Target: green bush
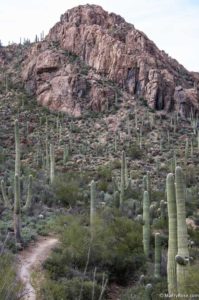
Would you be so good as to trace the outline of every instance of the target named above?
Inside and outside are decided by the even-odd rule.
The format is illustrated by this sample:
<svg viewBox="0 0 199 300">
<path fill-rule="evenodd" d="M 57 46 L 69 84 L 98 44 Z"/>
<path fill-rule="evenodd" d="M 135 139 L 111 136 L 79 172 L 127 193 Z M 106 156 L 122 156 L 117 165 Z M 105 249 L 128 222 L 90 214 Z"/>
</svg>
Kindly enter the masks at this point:
<svg viewBox="0 0 199 300">
<path fill-rule="evenodd" d="M 118 216 L 113 212 L 96 218 L 94 228 L 94 235 L 91 243 L 90 232 L 90 228 L 86 225 L 88 224 L 87 219 L 71 216 L 63 217 L 59 225 L 62 244 L 61 248 L 55 251 L 51 257 L 46 261 L 45 265 L 51 280 L 59 281 L 62 278 L 72 279 L 75 277 L 82 277 L 85 271 L 85 266 L 87 265 L 86 275 L 89 280 L 92 281 L 93 271 L 96 266 L 97 270 L 96 278 L 98 278 L 98 284 L 100 284 L 102 280 L 102 274 L 107 274 L 109 281 L 115 281 L 121 284 L 125 283 L 140 269 L 144 266 L 145 261 L 142 246 L 142 230 L 141 225 L 124 217 Z"/>
<path fill-rule="evenodd" d="M 81 289 L 82 290 L 82 294 L 81 299 L 89 300 L 94 299 L 99 299 L 101 289 L 100 285 L 96 284 L 91 281 L 84 281 L 78 278 L 73 278 L 75 279 L 68 280 L 64 280 L 60 282 L 56 282 L 51 280 L 47 280 L 41 291 L 43 300 L 72 300 L 79 299 L 80 293 Z M 94 298 L 92 298 L 92 295 L 94 289 Z"/>
<path fill-rule="evenodd" d="M 187 290 L 187 294 L 190 295 L 199 294 L 199 286 L 198 284 L 199 280 L 198 263 L 198 261 L 196 264 L 189 267 L 188 275 L 186 280 L 187 282 L 186 286 L 187 285 L 188 286 Z M 198 299 L 198 297 L 193 297 L 190 299 Z"/>
<path fill-rule="evenodd" d="M 97 170 L 97 175 L 99 179 L 103 179 L 107 181 L 111 181 L 112 179 L 112 170 L 110 166 L 108 165 L 103 165 L 105 166 L 100 166 Z"/>
<path fill-rule="evenodd" d="M 79 175 L 72 173 L 66 173 L 68 174 L 61 175 L 55 178 L 55 181 L 53 185 L 54 189 L 55 197 L 55 202 L 59 203 L 64 206 L 68 206 L 69 205 L 74 206 L 77 202 L 78 201 L 82 201 L 83 199 L 83 194 L 81 188 L 80 190 L 81 184 L 81 179 Z"/>
<path fill-rule="evenodd" d="M 19 300 L 18 295 L 21 289 L 21 287 L 18 281 L 17 280 L 15 272 L 15 265 L 13 262 L 13 257 L 8 254 L 4 254 L 0 256 L 0 299 L 13 300 L 17 300 L 18 298 Z"/>
<path fill-rule="evenodd" d="M 151 283 L 152 285 L 152 292 L 151 299 L 158 300 L 165 299 L 167 299 L 162 296 L 165 294 L 167 294 L 167 285 L 166 278 L 165 278 L 162 280 L 158 281 L 153 278 L 148 278 L 146 283 L 144 285 L 138 284 L 140 283 L 135 284 L 132 288 L 129 288 L 122 294 L 120 299 L 123 300 L 139 300 L 148 299 L 147 297 L 146 299 L 145 288 L 145 287 L 147 283 Z"/>
<path fill-rule="evenodd" d="M 138 144 L 134 143 L 132 144 L 126 149 L 126 153 L 129 158 L 132 159 L 141 159 L 142 155 L 142 151 L 139 146 Z"/>
<path fill-rule="evenodd" d="M 108 165 L 104 165 L 106 166 L 100 166 L 97 171 L 98 184 L 97 185 L 98 189 L 103 191 L 106 192 L 107 192 L 109 184 L 112 180 L 112 170 L 110 166 Z"/>
</svg>

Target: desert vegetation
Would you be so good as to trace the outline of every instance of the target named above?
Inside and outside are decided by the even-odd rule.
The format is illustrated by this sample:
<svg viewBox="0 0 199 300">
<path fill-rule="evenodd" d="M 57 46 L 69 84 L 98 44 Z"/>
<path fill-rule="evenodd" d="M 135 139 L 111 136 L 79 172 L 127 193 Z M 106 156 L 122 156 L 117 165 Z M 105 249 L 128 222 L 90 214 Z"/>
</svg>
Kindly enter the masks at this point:
<svg viewBox="0 0 199 300">
<path fill-rule="evenodd" d="M 198 272 L 199 254 L 199 168 L 199 140 L 198 115 L 192 110 L 184 117 L 176 110 L 166 112 L 162 110 L 156 111 L 148 106 L 146 99 L 137 95 L 133 97 L 126 94 L 124 89 L 106 78 L 99 84 L 103 86 L 110 85 L 115 95 L 115 100 L 107 103 L 102 113 L 87 109 L 78 117 L 46 108 L 38 104 L 34 96 L 27 93 L 21 80 L 17 75 L 21 70 L 21 62 L 32 46 L 29 42 L 22 45 L 11 45 L 5 48 L 8 59 L 3 69 L 0 65 L 0 177 L 1 184 L 0 195 L 0 299 L 5 300 L 25 299 L 27 291 L 18 276 L 19 256 L 26 249 L 32 249 L 34 243 L 41 238 L 55 237 L 59 242 L 53 248 L 50 255 L 43 260 L 41 268 L 31 271 L 31 283 L 37 294 L 38 300 L 126 300 L 191 299 L 199 299 Z M 76 54 L 64 52 L 73 66 L 78 65 L 85 77 L 90 70 Z M 54 43 L 52 46 L 55 51 L 58 45 Z"/>
</svg>

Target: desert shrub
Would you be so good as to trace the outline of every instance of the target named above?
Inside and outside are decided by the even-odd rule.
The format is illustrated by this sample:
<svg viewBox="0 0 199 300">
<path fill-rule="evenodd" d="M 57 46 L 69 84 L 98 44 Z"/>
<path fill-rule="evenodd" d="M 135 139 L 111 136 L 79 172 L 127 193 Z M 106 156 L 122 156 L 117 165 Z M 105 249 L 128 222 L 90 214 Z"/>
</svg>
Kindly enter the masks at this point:
<svg viewBox="0 0 199 300">
<path fill-rule="evenodd" d="M 141 286 L 139 285 L 133 288 L 129 288 L 123 292 L 120 299 L 123 300 L 143 300 L 144 298 L 144 286 Z"/>
<path fill-rule="evenodd" d="M 112 179 L 112 170 L 110 166 L 111 165 L 103 165 L 105 166 L 100 166 L 97 170 L 97 175 L 99 179 L 103 179 L 101 178 L 108 180 L 106 181 L 111 181 Z"/>
<path fill-rule="evenodd" d="M 166 278 L 161 279 L 163 280 L 158 281 L 154 280 L 153 284 L 152 282 L 153 287 L 152 292 L 152 299 L 155 299 L 160 300 L 165 298 L 162 296 L 167 294 L 167 283 Z"/>
<path fill-rule="evenodd" d="M 139 97 L 140 104 L 147 107 L 148 105 L 147 100 L 143 97 Z"/>
<path fill-rule="evenodd" d="M 189 237 L 194 243 L 194 245 L 199 246 L 199 230 L 198 228 L 194 229 L 192 227 L 188 227 L 188 231 Z"/>
<path fill-rule="evenodd" d="M 70 280 L 64 280 L 60 282 L 56 282 L 51 280 L 47 280 L 44 285 L 41 292 L 42 294 L 42 299 L 45 300 L 70 300 L 79 299 L 80 293 L 81 289 L 82 290 L 82 294 L 81 299 L 89 300 L 94 299 L 99 299 L 100 293 L 101 293 L 101 289 L 100 285 L 87 280 L 86 281 L 82 281 L 82 280 L 78 278 L 74 278 Z M 94 289 L 94 297 L 96 298 L 91 297 Z"/>
<path fill-rule="evenodd" d="M 109 281 L 115 281 L 121 284 L 125 283 L 139 270 L 144 266 L 145 261 L 142 246 L 141 226 L 133 221 L 109 211 L 109 213 L 103 213 L 95 219 L 94 234 L 92 241 L 90 235 L 90 230 L 87 219 L 80 217 L 68 216 L 63 217 L 59 225 L 59 232 L 61 236 L 62 247 L 53 252 L 52 256 L 46 261 L 44 265 L 49 275 L 50 280 L 57 281 L 68 279 L 80 278 L 85 277 L 87 281 L 92 281 L 93 277 L 93 271 L 96 267 L 96 283 L 101 285 L 103 274 L 109 277 Z M 85 267 L 87 264 L 86 275 L 85 272 Z M 81 299 L 92 299 L 87 297 Z"/>
<path fill-rule="evenodd" d="M 81 269 L 85 267 L 85 263 L 87 259 L 89 244 L 91 248 L 90 262 L 90 266 L 94 266 L 99 263 L 106 271 L 108 269 L 110 276 L 119 280 L 133 272 L 143 264 L 139 259 L 143 259 L 142 250 L 141 226 L 138 224 L 130 220 L 123 217 L 115 217 L 114 214 L 112 218 L 96 218 L 95 233 L 91 244 L 90 241 L 90 231 L 88 227 L 83 224 L 81 224 L 82 220 L 74 220 L 70 221 L 70 225 L 66 227 L 63 233 L 62 238 L 65 256 L 67 253 L 66 262 L 72 267 Z"/>
<path fill-rule="evenodd" d="M 15 265 L 13 262 L 13 257 L 9 254 L 4 254 L 0 256 L 0 299 L 15 300 L 19 299 L 18 297 L 21 288 L 19 283 L 16 278 L 15 269 Z"/>
<path fill-rule="evenodd" d="M 103 191 L 106 192 L 107 192 L 109 184 L 112 180 L 112 170 L 110 166 L 111 165 L 107 165 L 103 166 L 100 166 L 97 171 L 98 184 L 97 185 L 98 189 Z"/>
<path fill-rule="evenodd" d="M 127 146 L 126 152 L 127 156 L 131 159 L 141 159 L 142 155 L 142 151 L 139 146 L 138 144 L 134 143 L 132 144 L 128 147 Z"/>
<path fill-rule="evenodd" d="M 22 228 L 23 244 L 24 247 L 28 246 L 28 245 L 30 242 L 31 241 L 36 239 L 37 232 L 31 228 L 27 227 L 23 227 L 25 228 Z"/>
<path fill-rule="evenodd" d="M 138 283 L 131 288 L 129 288 L 122 294 L 120 299 L 123 300 L 139 300 L 148 299 L 147 297 L 146 299 L 145 289 L 147 283 L 151 283 L 152 285 L 152 290 L 151 299 L 159 300 L 163 299 L 167 299 L 163 297 L 164 293 L 166 296 L 167 292 L 167 283 L 164 277 L 163 279 L 158 281 L 153 279 L 154 278 L 149 278 L 146 283 L 146 284 L 142 285 Z"/>
<path fill-rule="evenodd" d="M 196 173 L 195 166 L 193 165 L 188 165 L 186 168 L 186 183 L 188 187 L 189 187 L 195 184 L 196 182 Z"/>
<path fill-rule="evenodd" d="M 186 279 L 186 284 L 188 288 L 187 289 L 187 294 L 193 296 L 194 294 L 197 295 L 199 294 L 199 286 L 198 284 L 199 280 L 198 263 L 196 263 L 196 264 L 189 267 L 188 275 Z M 194 297 L 196 298 L 192 297 L 190 298 L 192 299 L 198 299 L 198 296 Z"/>
<path fill-rule="evenodd" d="M 55 196 L 55 202 L 60 204 L 64 206 L 68 206 L 69 205 L 74 206 L 77 202 L 78 201 L 82 201 L 83 199 L 83 192 L 81 188 L 82 183 L 81 179 L 82 180 L 78 174 L 71 173 L 67 173 L 67 174 L 60 175 L 55 178 L 55 181 L 53 185 Z"/>
<path fill-rule="evenodd" d="M 153 229 L 162 229 L 166 231 L 168 231 L 168 221 L 169 220 L 165 219 L 158 218 L 154 220 L 153 223 Z"/>
<path fill-rule="evenodd" d="M 115 159 L 111 162 L 111 166 L 112 170 L 116 169 L 120 169 L 121 167 L 121 160 L 117 159 Z"/>
</svg>

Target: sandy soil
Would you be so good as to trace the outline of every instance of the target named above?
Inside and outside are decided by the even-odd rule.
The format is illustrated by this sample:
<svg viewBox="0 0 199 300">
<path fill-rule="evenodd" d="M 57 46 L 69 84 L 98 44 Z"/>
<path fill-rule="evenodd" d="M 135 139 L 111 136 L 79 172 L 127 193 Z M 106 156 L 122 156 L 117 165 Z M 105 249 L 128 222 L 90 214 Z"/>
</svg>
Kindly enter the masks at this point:
<svg viewBox="0 0 199 300">
<path fill-rule="evenodd" d="M 35 243 L 29 246 L 26 250 L 22 251 L 19 255 L 19 262 L 18 275 L 24 286 L 24 295 L 23 300 L 37 300 L 36 296 L 36 292 L 34 288 L 31 283 L 31 273 L 37 271 L 41 266 L 42 262 L 44 262 L 50 253 L 50 252 L 54 246 L 58 243 L 58 239 L 57 239 L 53 237 L 43 237 L 38 239 Z"/>
</svg>

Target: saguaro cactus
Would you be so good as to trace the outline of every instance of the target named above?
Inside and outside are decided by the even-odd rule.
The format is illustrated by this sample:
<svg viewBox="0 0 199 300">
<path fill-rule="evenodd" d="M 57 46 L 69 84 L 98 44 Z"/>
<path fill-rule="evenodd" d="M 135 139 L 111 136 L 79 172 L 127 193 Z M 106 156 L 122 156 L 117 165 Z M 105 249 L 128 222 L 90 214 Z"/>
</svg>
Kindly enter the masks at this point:
<svg viewBox="0 0 199 300">
<path fill-rule="evenodd" d="M 96 213 L 96 184 L 94 180 L 92 180 L 90 186 L 90 221 L 91 233 L 93 233 L 94 223 L 94 221 Z"/>
<path fill-rule="evenodd" d="M 17 174 L 15 174 L 15 181 L 14 183 L 15 187 L 14 204 L 14 230 L 16 241 L 17 243 L 21 243 L 22 240 L 21 235 L 21 214 L 20 197 L 20 184 L 19 175 Z"/>
<path fill-rule="evenodd" d="M 9 199 L 6 193 L 6 190 L 4 181 L 2 178 L 1 183 L 1 188 L 4 204 L 4 206 L 7 208 L 11 208 L 11 203 L 10 205 Z"/>
<path fill-rule="evenodd" d="M 69 154 L 69 150 L 67 146 L 68 145 L 64 145 L 63 158 L 63 164 L 65 165 L 68 159 Z"/>
<path fill-rule="evenodd" d="M 176 266 L 175 257 L 177 253 L 177 220 L 176 207 L 175 188 L 174 181 L 174 177 L 172 173 L 171 173 L 167 175 L 166 184 L 167 193 L 168 213 L 168 228 L 169 232 L 168 249 L 167 271 L 167 273 L 168 291 L 169 295 L 176 295 L 177 293 L 177 285 L 176 270 Z"/>
<path fill-rule="evenodd" d="M 49 167 L 50 163 L 49 156 L 49 148 L 48 139 L 46 136 L 45 147 L 45 166 L 47 170 L 48 173 L 49 171 Z"/>
<path fill-rule="evenodd" d="M 161 262 L 161 238 L 160 233 L 157 232 L 155 235 L 155 262 L 154 277 L 156 278 L 160 278 L 160 274 Z"/>
<path fill-rule="evenodd" d="M 189 141 L 187 137 L 185 147 L 185 160 L 187 163 L 189 152 Z"/>
<path fill-rule="evenodd" d="M 122 154 L 121 165 L 121 178 L 120 193 L 120 206 L 122 206 L 124 198 L 125 184 L 125 153 L 123 150 Z"/>
<path fill-rule="evenodd" d="M 160 209 L 161 219 L 164 220 L 166 219 L 166 209 L 167 203 L 163 200 L 161 200 L 160 203 Z"/>
<path fill-rule="evenodd" d="M 147 191 L 144 192 L 143 201 L 143 244 L 144 252 L 147 258 L 149 257 L 150 245 L 150 210 L 149 195 Z"/>
<path fill-rule="evenodd" d="M 175 173 L 176 185 L 176 196 L 177 218 L 177 234 L 178 252 L 176 257 L 177 267 L 177 284 L 178 294 L 186 294 L 187 290 L 186 281 L 188 269 L 189 259 L 188 243 L 187 234 L 186 216 L 185 209 L 185 185 L 184 176 L 181 168 L 180 167 L 176 167 Z"/>
<path fill-rule="evenodd" d="M 147 177 L 145 174 L 143 177 L 142 188 L 143 186 L 143 192 L 146 191 L 147 191 Z"/>
<path fill-rule="evenodd" d="M 15 120 L 15 174 L 18 174 L 20 177 L 20 146 L 19 135 L 19 131 L 18 120 Z"/>
<path fill-rule="evenodd" d="M 55 172 L 55 164 L 54 149 L 54 145 L 50 144 L 50 183 L 52 184 L 54 182 Z"/>
<path fill-rule="evenodd" d="M 146 285 L 145 288 L 144 300 L 152 300 L 152 283 L 151 285 L 150 283 Z"/>
<path fill-rule="evenodd" d="M 27 212 L 31 209 L 32 201 L 32 182 L 33 176 L 31 175 L 29 175 L 28 190 L 28 192 L 25 206 L 24 207 L 24 211 Z"/>
<path fill-rule="evenodd" d="M 151 181 L 150 172 L 147 172 L 147 188 L 149 199 L 150 203 L 152 199 L 151 198 Z"/>
</svg>

